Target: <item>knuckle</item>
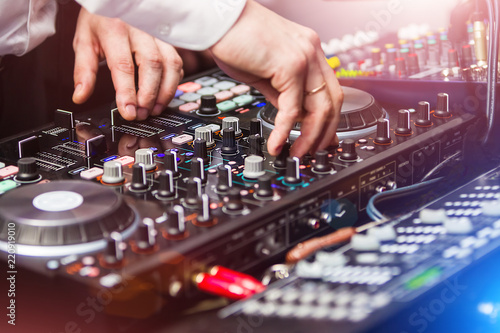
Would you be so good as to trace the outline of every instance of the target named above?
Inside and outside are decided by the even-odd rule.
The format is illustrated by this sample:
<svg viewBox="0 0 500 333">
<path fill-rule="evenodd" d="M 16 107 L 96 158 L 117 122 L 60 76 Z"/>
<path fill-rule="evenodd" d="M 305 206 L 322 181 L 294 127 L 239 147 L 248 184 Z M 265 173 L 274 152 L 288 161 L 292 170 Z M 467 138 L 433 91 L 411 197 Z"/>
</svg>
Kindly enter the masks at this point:
<svg viewBox="0 0 500 333">
<path fill-rule="evenodd" d="M 123 59 L 120 59 L 113 65 L 111 69 L 114 70 L 116 70 L 122 72 L 126 74 L 132 75 L 134 74 L 134 70 L 135 68 L 133 62 L 129 59 L 121 58 Z"/>
<path fill-rule="evenodd" d="M 180 73 L 182 71 L 183 67 L 183 62 L 181 57 L 177 55 L 175 56 L 170 56 L 167 63 L 169 68 L 170 69 Z"/>
<path fill-rule="evenodd" d="M 159 53 L 150 53 L 145 60 L 147 66 L 155 70 L 162 70 L 163 68 L 163 59 Z"/>
</svg>

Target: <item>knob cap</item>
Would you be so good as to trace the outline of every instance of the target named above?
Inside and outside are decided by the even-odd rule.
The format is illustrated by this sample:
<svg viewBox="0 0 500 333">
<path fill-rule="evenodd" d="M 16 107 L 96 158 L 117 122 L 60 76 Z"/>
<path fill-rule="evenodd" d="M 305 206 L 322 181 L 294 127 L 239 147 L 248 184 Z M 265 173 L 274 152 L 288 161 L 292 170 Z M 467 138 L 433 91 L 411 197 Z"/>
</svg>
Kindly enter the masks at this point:
<svg viewBox="0 0 500 333">
<path fill-rule="evenodd" d="M 396 73 L 398 77 L 405 77 L 407 76 L 406 61 L 404 58 L 397 58 L 396 61 Z"/>
<path fill-rule="evenodd" d="M 106 240 L 107 244 L 103 254 L 103 264 L 110 266 L 118 266 L 122 264 L 124 256 L 122 245 L 122 235 L 114 230 Z"/>
<path fill-rule="evenodd" d="M 201 158 L 205 164 L 209 162 L 209 160 L 207 152 L 207 144 L 205 139 L 199 138 L 195 140 L 194 141 L 194 153 L 193 157 L 194 159 Z"/>
<path fill-rule="evenodd" d="M 448 68 L 452 68 L 459 67 L 459 59 L 457 50 L 453 49 L 449 49 L 448 52 Z"/>
<path fill-rule="evenodd" d="M 202 158 L 191 159 L 191 177 L 194 178 L 199 178 L 204 186 L 207 183 L 207 179 L 204 166 L 204 162 Z"/>
<path fill-rule="evenodd" d="M 342 151 L 340 154 L 339 159 L 343 161 L 353 162 L 358 160 L 358 154 L 357 154 L 355 145 L 356 143 L 354 140 L 350 139 L 344 139 L 342 143 Z"/>
<path fill-rule="evenodd" d="M 272 199 L 274 195 L 272 187 L 272 179 L 269 175 L 265 175 L 258 178 L 258 186 L 255 192 L 254 193 L 255 198 L 259 199 L 260 200 L 267 200 Z"/>
<path fill-rule="evenodd" d="M 170 199 L 174 197 L 175 197 L 175 191 L 173 179 L 173 175 L 172 171 L 168 170 L 164 170 L 160 172 L 159 177 L 159 187 L 156 193 L 156 197 L 160 199 Z"/>
<path fill-rule="evenodd" d="M 207 116 L 214 116 L 220 114 L 220 112 L 217 107 L 217 103 L 216 98 L 214 95 L 202 95 L 200 101 L 200 105 L 199 109 L 197 113 L 200 115 Z"/>
<path fill-rule="evenodd" d="M 178 171 L 177 158 L 177 152 L 173 151 L 166 151 L 164 154 L 164 162 L 165 170 L 167 170 L 171 171 L 174 178 L 179 178 L 180 176 L 180 172 Z"/>
<path fill-rule="evenodd" d="M 262 149 L 262 140 L 261 136 L 257 134 L 253 134 L 248 137 L 249 147 L 249 155 L 255 155 L 262 156 L 264 155 Z"/>
<path fill-rule="evenodd" d="M 245 158 L 243 176 L 248 179 L 256 179 L 265 174 L 265 170 L 264 172 L 263 167 L 264 158 L 261 156 L 254 155 L 250 155 Z"/>
<path fill-rule="evenodd" d="M 156 169 L 156 165 L 154 161 L 153 152 L 151 149 L 145 148 L 140 149 L 136 150 L 135 155 L 135 163 L 143 163 L 146 171 L 151 171 Z"/>
<path fill-rule="evenodd" d="M 18 172 L 16 175 L 15 179 L 20 182 L 32 182 L 37 181 L 42 178 L 38 171 L 38 168 L 36 164 L 36 159 L 31 157 L 26 157 L 19 159 L 17 164 L 18 168 Z"/>
<path fill-rule="evenodd" d="M 200 204 L 200 200 L 202 192 L 202 183 L 200 178 L 189 178 L 186 182 L 186 194 L 184 198 L 182 200 L 183 205 L 188 208 L 197 208 Z"/>
<path fill-rule="evenodd" d="M 215 220 L 210 211 L 210 202 L 209 197 L 206 193 L 201 196 L 201 211 L 198 215 L 196 219 L 195 224 L 199 226 L 210 226 L 214 224 Z"/>
<path fill-rule="evenodd" d="M 322 150 L 315 153 L 315 162 L 312 169 L 313 172 L 322 174 L 324 173 L 328 173 L 332 171 L 332 167 L 330 163 L 329 162 L 329 155 L 328 151 L 324 150 Z"/>
<path fill-rule="evenodd" d="M 146 175 L 145 165 L 142 163 L 135 163 L 132 167 L 132 180 L 130 186 L 130 190 L 140 192 L 145 191 L 148 189 L 148 185 Z"/>
<path fill-rule="evenodd" d="M 213 132 L 212 132 L 211 128 L 207 127 L 208 126 L 204 126 L 195 129 L 195 143 L 197 139 L 204 139 L 206 143 L 207 148 L 214 147 L 215 143 L 213 136 Z"/>
<path fill-rule="evenodd" d="M 184 210 L 182 206 L 176 205 L 176 206 L 168 208 L 166 214 L 165 228 L 163 234 L 165 238 L 170 239 L 181 239 L 187 237 L 187 231 L 185 225 Z"/>
<path fill-rule="evenodd" d="M 412 132 L 410 124 L 410 111 L 406 110 L 403 109 L 398 111 L 398 125 L 396 129 L 395 128 L 395 133 L 401 135 L 408 135 L 412 133 Z"/>
<path fill-rule="evenodd" d="M 432 125 L 432 123 L 430 119 L 430 105 L 427 101 L 422 101 L 418 103 L 417 110 L 417 119 L 414 123 L 418 126 L 427 127 Z"/>
<path fill-rule="evenodd" d="M 137 240 L 135 244 L 136 249 L 140 251 L 145 251 L 153 249 L 157 245 L 156 237 L 155 222 L 150 218 L 144 218 L 141 224 L 139 224 L 137 232 Z"/>
<path fill-rule="evenodd" d="M 447 118 L 451 116 L 451 114 L 449 108 L 449 95 L 445 93 L 439 93 L 437 97 L 437 105 L 436 109 L 434 113 L 435 116 L 441 118 Z"/>
<path fill-rule="evenodd" d="M 273 164 L 275 168 L 280 169 L 285 169 L 287 164 L 287 159 L 289 156 L 290 152 L 290 148 L 291 146 L 289 142 L 286 142 L 283 147 L 281 151 L 276 158 Z"/>
<path fill-rule="evenodd" d="M 374 140 L 375 143 L 382 144 L 389 144 L 391 143 L 391 139 L 389 129 L 389 120 L 387 119 L 379 119 L 377 122 L 377 135 L 375 139 Z"/>
<path fill-rule="evenodd" d="M 300 161 L 298 157 L 288 157 L 287 160 L 286 172 L 285 174 L 284 181 L 286 184 L 295 185 L 301 183 L 300 168 L 299 170 L 300 165 Z"/>
<path fill-rule="evenodd" d="M 419 73 L 420 71 L 419 60 L 417 54 L 409 54 L 407 58 L 407 62 L 408 72 L 409 75 L 413 75 Z"/>
<path fill-rule="evenodd" d="M 104 163 L 103 168 L 102 182 L 106 184 L 117 184 L 122 183 L 125 179 L 123 175 L 123 168 L 121 163 L 117 161 L 109 161 Z"/>
<path fill-rule="evenodd" d="M 261 119 L 256 118 L 252 118 L 250 121 L 250 135 L 259 135 L 261 138 L 262 141 L 263 132 L 262 131 L 262 123 Z"/>
<path fill-rule="evenodd" d="M 241 213 L 244 209 L 244 205 L 241 199 L 241 194 L 239 189 L 237 188 L 231 188 L 224 199 L 224 202 L 223 211 L 229 214 L 237 214 Z"/>
<path fill-rule="evenodd" d="M 242 135 L 242 132 L 240 128 L 239 127 L 239 118 L 235 117 L 225 117 L 222 121 L 222 132 L 229 128 L 233 128 L 235 133 L 235 137 L 238 137 Z"/>
<path fill-rule="evenodd" d="M 217 167 L 218 175 L 218 183 L 216 188 L 217 192 L 222 194 L 227 193 L 227 192 L 232 186 L 232 174 L 231 167 L 228 165 L 221 165 Z"/>
<path fill-rule="evenodd" d="M 222 135 L 223 133 L 223 145 L 221 148 L 221 153 L 225 155 L 235 155 L 237 152 L 237 145 L 235 137 L 235 130 L 231 127 L 223 130 Z"/>
</svg>

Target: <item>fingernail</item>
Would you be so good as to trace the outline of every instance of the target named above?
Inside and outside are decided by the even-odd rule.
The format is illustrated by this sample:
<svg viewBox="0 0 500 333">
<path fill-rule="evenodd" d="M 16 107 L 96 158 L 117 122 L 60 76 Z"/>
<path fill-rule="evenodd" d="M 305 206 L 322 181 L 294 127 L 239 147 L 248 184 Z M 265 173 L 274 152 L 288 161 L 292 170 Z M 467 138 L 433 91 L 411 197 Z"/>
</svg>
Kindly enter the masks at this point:
<svg viewBox="0 0 500 333">
<path fill-rule="evenodd" d="M 148 109 L 144 108 L 139 108 L 137 111 L 137 119 L 141 120 L 145 120 L 148 117 L 149 113 Z"/>
<path fill-rule="evenodd" d="M 136 115 L 136 109 L 134 105 L 128 104 L 130 105 L 126 105 L 125 109 L 125 113 L 124 117 L 130 119 L 135 119 Z"/>
<path fill-rule="evenodd" d="M 164 106 L 160 104 L 156 104 L 153 109 L 153 114 L 156 115 L 160 115 L 162 113 Z"/>
</svg>

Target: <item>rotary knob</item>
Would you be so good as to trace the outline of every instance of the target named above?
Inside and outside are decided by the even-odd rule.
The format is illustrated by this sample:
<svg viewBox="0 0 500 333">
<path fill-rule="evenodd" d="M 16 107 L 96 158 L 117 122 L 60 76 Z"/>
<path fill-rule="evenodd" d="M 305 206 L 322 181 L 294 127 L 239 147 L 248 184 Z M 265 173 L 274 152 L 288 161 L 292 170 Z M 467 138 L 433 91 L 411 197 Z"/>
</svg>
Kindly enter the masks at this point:
<svg viewBox="0 0 500 333">
<path fill-rule="evenodd" d="M 239 127 L 239 118 L 235 117 L 225 117 L 222 121 L 222 131 L 223 133 L 226 129 L 233 128 L 235 133 L 235 137 L 239 137 L 242 136 L 242 132 L 240 128 Z"/>
<path fill-rule="evenodd" d="M 263 167 L 264 158 L 261 156 L 254 155 L 250 155 L 245 158 L 243 176 L 248 179 L 256 179 L 265 174 L 265 170 L 264 172 Z"/>
<path fill-rule="evenodd" d="M 109 161 L 104 163 L 103 168 L 103 174 L 101 179 L 103 183 L 112 185 L 114 184 L 118 184 L 123 183 L 125 179 L 123 175 L 123 168 L 121 163 L 117 161 Z"/>
<path fill-rule="evenodd" d="M 241 194 L 239 189 L 237 188 L 231 188 L 224 199 L 224 202 L 223 211 L 228 214 L 240 214 L 244 209 L 244 205 L 241 198 Z"/>
<path fill-rule="evenodd" d="M 447 118 L 451 116 L 451 113 L 449 109 L 449 95 L 445 93 L 439 93 L 437 97 L 437 105 L 436 109 L 434 113 L 435 116 L 441 118 Z"/>
<path fill-rule="evenodd" d="M 390 144 L 392 140 L 391 140 L 389 128 L 389 120 L 387 119 L 379 119 L 377 122 L 377 126 L 376 137 L 374 140 L 375 143 L 380 144 L 387 145 L 385 144 Z"/>
<path fill-rule="evenodd" d="M 186 182 L 186 193 L 185 197 L 181 200 L 184 206 L 188 208 L 197 208 L 200 204 L 200 200 L 202 193 L 202 183 L 200 178 L 189 178 Z"/>
<path fill-rule="evenodd" d="M 136 150 L 135 155 L 135 163 L 143 163 L 146 171 L 152 171 L 156 169 L 156 165 L 154 161 L 153 152 L 151 149 L 147 148 L 144 148 Z"/>
<path fill-rule="evenodd" d="M 173 179 L 173 175 L 172 171 L 168 170 L 164 170 L 160 172 L 159 177 L 159 186 L 157 191 L 156 192 L 156 197 L 159 199 L 171 199 L 175 197 L 175 191 Z"/>
<path fill-rule="evenodd" d="M 249 155 L 255 155 L 262 156 L 264 155 L 262 149 L 262 140 L 261 136 L 257 134 L 253 134 L 248 137 L 249 147 Z"/>
<path fill-rule="evenodd" d="M 195 225 L 200 226 L 210 226 L 214 224 L 216 222 L 210 211 L 210 202 L 209 197 L 206 193 L 201 196 L 201 211 L 196 218 Z"/>
<path fill-rule="evenodd" d="M 324 150 L 322 150 L 315 153 L 315 162 L 313 165 L 312 171 L 316 173 L 323 174 L 329 173 L 332 171 L 332 167 L 330 163 L 329 162 L 329 155 L 328 151 Z"/>
<path fill-rule="evenodd" d="M 176 206 L 168 208 L 166 213 L 165 228 L 164 226 L 163 236 L 168 239 L 179 240 L 177 239 L 182 239 L 188 236 L 187 230 L 185 225 L 184 210 L 182 206 L 176 205 Z"/>
<path fill-rule="evenodd" d="M 286 142 L 282 148 L 281 152 L 278 155 L 275 160 L 273 164 L 275 168 L 280 169 L 285 169 L 287 164 L 287 159 L 289 156 L 290 152 L 290 148 L 291 146 L 289 142 Z"/>
<path fill-rule="evenodd" d="M 296 185 L 301 183 L 300 168 L 300 161 L 298 157 L 290 157 L 288 158 L 287 159 L 287 164 L 285 173 L 284 182 L 289 185 Z"/>
<path fill-rule="evenodd" d="M 227 193 L 227 192 L 232 186 L 232 171 L 230 166 L 228 165 L 221 165 L 217 167 L 218 175 L 218 183 L 216 188 L 217 192 L 222 194 Z"/>
<path fill-rule="evenodd" d="M 207 143 L 205 139 L 199 138 L 194 140 L 194 156 L 193 154 L 194 159 L 201 158 L 206 165 L 209 161 L 209 159 L 207 151 Z"/>
<path fill-rule="evenodd" d="M 398 111 L 398 125 L 396 129 L 395 128 L 395 133 L 399 135 L 410 135 L 412 132 L 410 124 L 410 112 L 407 110 L 403 109 Z"/>
<path fill-rule="evenodd" d="M 204 162 L 202 158 L 191 159 L 191 177 L 194 178 L 199 178 L 201 181 L 203 186 L 207 183 L 207 179 L 204 166 Z"/>
<path fill-rule="evenodd" d="M 177 152 L 173 151 L 166 151 L 164 154 L 164 162 L 165 170 L 167 170 L 171 171 L 174 178 L 179 178 L 180 176 L 180 172 L 178 171 L 177 158 Z"/>
<path fill-rule="evenodd" d="M 215 144 L 215 142 L 213 137 L 213 133 L 210 127 L 204 126 L 195 129 L 195 143 L 197 139 L 204 139 L 206 143 L 207 148 L 212 148 Z"/>
<path fill-rule="evenodd" d="M 157 243 L 156 239 L 156 235 L 155 222 L 150 218 L 144 218 L 142 222 L 139 225 L 137 231 L 137 240 L 134 245 L 134 250 L 138 252 L 147 251 L 154 249 Z"/>
<path fill-rule="evenodd" d="M 107 242 L 106 247 L 102 256 L 104 266 L 109 266 L 113 267 L 120 266 L 123 262 L 124 257 L 122 235 L 114 230 L 109 236 L 106 241 Z"/>
<path fill-rule="evenodd" d="M 274 194 L 272 187 L 272 179 L 269 175 L 265 175 L 258 178 L 258 182 L 256 190 L 254 193 L 254 197 L 259 200 L 269 200 L 273 198 Z"/>
<path fill-rule="evenodd" d="M 418 126 L 427 127 L 432 125 L 432 123 L 430 119 L 430 105 L 427 101 L 422 101 L 418 103 L 417 110 L 417 119 L 414 123 Z"/>
<path fill-rule="evenodd" d="M 250 121 L 250 135 L 259 135 L 261 138 L 262 141 L 263 134 L 262 127 L 262 123 L 261 119 L 256 118 L 252 118 Z"/>
<path fill-rule="evenodd" d="M 223 144 L 221 148 L 221 153 L 225 155 L 235 155 L 237 152 L 237 145 L 235 135 L 235 130 L 231 127 L 223 130 L 222 134 L 223 138 L 222 137 Z"/>
<path fill-rule="evenodd" d="M 358 155 L 356 151 L 356 143 L 354 140 L 350 139 L 345 139 L 342 143 L 342 151 L 339 156 L 339 160 L 350 162 L 354 162 L 358 160 Z"/>
<path fill-rule="evenodd" d="M 132 167 L 132 180 L 130 185 L 130 189 L 131 191 L 140 192 L 146 191 L 148 189 L 148 185 L 146 176 L 146 172 L 145 167 L 143 163 L 135 163 Z"/>
<path fill-rule="evenodd" d="M 18 172 L 15 177 L 15 180 L 22 183 L 24 182 L 26 183 L 37 182 L 42 178 L 38 170 L 36 163 L 36 159 L 31 157 L 26 157 L 19 159 L 17 164 L 18 168 Z"/>
<path fill-rule="evenodd" d="M 200 99 L 200 105 L 199 109 L 197 113 L 198 114 L 202 116 L 215 116 L 219 114 L 220 114 L 220 112 L 217 107 L 217 103 L 216 98 L 214 95 L 202 95 Z"/>
</svg>

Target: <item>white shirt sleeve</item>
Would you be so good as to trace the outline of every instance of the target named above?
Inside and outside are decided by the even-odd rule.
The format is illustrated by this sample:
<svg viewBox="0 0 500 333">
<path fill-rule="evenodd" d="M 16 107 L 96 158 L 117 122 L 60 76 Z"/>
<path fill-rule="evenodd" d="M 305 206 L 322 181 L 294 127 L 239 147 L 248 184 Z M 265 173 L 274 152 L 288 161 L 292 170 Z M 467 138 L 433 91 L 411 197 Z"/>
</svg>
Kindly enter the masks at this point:
<svg viewBox="0 0 500 333">
<path fill-rule="evenodd" d="M 204 50 L 215 44 L 229 30 L 239 17 L 245 6 L 247 0 L 76 0 L 90 12 L 109 17 L 117 17 L 130 24 L 150 34 L 175 46 L 193 50 Z"/>
<path fill-rule="evenodd" d="M 55 19 L 57 12 L 57 4 L 55 0 L 0 0 L 0 11 L 1 15 L 0 34 L 0 55 L 13 54 L 19 56 L 28 52 L 43 42 L 48 37 L 55 33 Z"/>
</svg>

